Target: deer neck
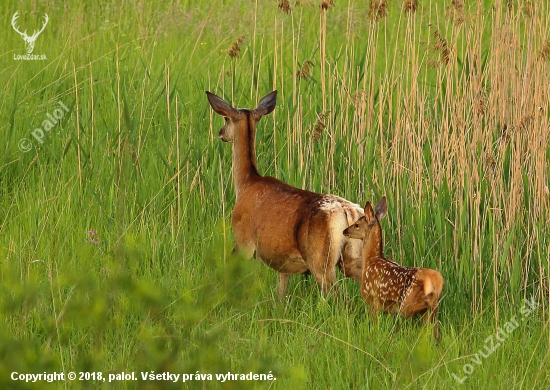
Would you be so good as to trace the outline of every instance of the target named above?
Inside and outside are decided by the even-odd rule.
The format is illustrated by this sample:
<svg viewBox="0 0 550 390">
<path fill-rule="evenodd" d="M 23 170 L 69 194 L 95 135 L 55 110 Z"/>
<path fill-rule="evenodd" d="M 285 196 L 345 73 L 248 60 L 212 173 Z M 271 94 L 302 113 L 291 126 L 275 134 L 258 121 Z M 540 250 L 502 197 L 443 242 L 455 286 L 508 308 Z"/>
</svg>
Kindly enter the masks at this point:
<svg viewBox="0 0 550 390">
<path fill-rule="evenodd" d="M 379 221 L 373 228 L 368 236 L 363 241 L 363 258 L 364 260 L 363 265 L 364 269 L 366 265 L 371 259 L 384 258 L 383 249 L 382 235 L 382 231 Z"/>
<path fill-rule="evenodd" d="M 252 181 L 260 176 L 257 169 L 255 150 L 255 142 L 256 122 L 249 114 L 248 116 L 246 125 L 240 127 L 234 141 L 234 149 L 233 153 L 234 159 L 233 170 L 234 175 L 236 192 L 238 197 L 240 192 Z"/>
</svg>

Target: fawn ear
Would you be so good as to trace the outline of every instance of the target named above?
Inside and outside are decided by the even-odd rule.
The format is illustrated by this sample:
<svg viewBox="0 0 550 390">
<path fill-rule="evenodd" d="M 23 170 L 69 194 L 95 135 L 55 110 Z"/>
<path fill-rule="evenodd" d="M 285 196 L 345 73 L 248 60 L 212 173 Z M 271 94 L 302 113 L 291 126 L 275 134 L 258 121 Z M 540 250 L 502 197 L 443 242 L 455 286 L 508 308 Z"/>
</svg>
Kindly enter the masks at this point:
<svg viewBox="0 0 550 390">
<path fill-rule="evenodd" d="M 278 91 L 276 90 L 262 98 L 258 104 L 258 107 L 254 111 L 254 116 L 256 120 L 259 120 L 261 117 L 270 113 L 275 109 L 276 104 L 276 100 Z"/>
<path fill-rule="evenodd" d="M 207 97 L 211 106 L 216 113 L 222 116 L 227 117 L 233 117 L 239 113 L 239 112 L 235 109 L 228 103 L 221 98 L 216 95 L 206 91 Z"/>
<path fill-rule="evenodd" d="M 372 219 L 370 218 L 374 217 L 374 212 L 371 205 L 369 201 L 367 201 L 365 207 L 364 206 L 364 211 L 365 217 L 368 219 Z"/>
<path fill-rule="evenodd" d="M 387 203 L 386 198 L 387 197 L 383 196 L 376 206 L 375 211 L 376 209 L 375 214 L 378 220 L 381 220 L 387 213 Z"/>
</svg>

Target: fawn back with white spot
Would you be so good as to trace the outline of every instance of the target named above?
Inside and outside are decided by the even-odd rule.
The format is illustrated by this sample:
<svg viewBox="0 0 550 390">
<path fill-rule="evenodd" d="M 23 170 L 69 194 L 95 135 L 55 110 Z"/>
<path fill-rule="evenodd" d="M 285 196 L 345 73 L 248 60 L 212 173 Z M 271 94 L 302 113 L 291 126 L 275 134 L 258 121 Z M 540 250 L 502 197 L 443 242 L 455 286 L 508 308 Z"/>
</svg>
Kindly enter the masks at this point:
<svg viewBox="0 0 550 390">
<path fill-rule="evenodd" d="M 366 204 L 363 216 L 343 232 L 346 237 L 359 239 L 363 240 L 363 269 L 361 287 L 361 294 L 368 305 L 374 309 L 373 315 L 376 316 L 376 311 L 397 312 L 407 318 L 418 313 L 423 314 L 423 318 L 427 322 L 431 319 L 434 325 L 434 335 L 437 341 L 439 337 L 437 322 L 438 307 L 444 283 L 443 279 L 440 273 L 434 270 L 416 267 L 404 267 L 384 256 L 383 251 L 382 230 L 379 222 L 387 213 L 386 197 L 383 197 L 376 206 L 376 212 L 368 201 Z"/>
</svg>

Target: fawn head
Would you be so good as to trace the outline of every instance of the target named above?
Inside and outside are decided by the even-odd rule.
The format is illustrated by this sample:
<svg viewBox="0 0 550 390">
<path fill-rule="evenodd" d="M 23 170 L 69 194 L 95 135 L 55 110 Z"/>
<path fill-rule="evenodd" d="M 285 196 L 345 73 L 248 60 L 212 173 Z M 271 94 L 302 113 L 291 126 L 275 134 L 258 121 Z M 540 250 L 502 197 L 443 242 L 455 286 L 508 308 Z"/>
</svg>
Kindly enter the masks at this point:
<svg viewBox="0 0 550 390">
<path fill-rule="evenodd" d="M 258 105 L 254 110 L 242 109 L 235 109 L 228 103 L 221 98 L 207 91 L 206 92 L 210 105 L 216 113 L 224 117 L 225 121 L 225 124 L 219 132 L 219 138 L 225 142 L 233 142 L 235 135 L 235 128 L 243 124 L 245 125 L 249 117 L 256 123 L 261 119 L 261 117 L 270 113 L 274 110 L 276 103 L 277 91 L 275 90 L 261 99 Z"/>
<path fill-rule="evenodd" d="M 372 230 L 387 213 L 387 205 L 386 198 L 384 195 L 376 206 L 374 211 L 369 201 L 366 204 L 364 210 L 365 215 L 358 220 L 342 232 L 347 237 L 357 239 L 366 239 Z"/>
</svg>

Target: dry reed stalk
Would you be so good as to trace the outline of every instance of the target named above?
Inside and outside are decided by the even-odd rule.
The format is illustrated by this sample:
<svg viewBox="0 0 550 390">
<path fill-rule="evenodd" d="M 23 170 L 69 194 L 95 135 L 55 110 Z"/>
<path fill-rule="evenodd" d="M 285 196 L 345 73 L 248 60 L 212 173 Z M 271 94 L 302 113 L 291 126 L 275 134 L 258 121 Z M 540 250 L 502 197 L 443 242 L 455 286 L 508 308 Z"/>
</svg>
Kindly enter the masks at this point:
<svg viewBox="0 0 550 390">
<path fill-rule="evenodd" d="M 275 90 L 277 89 L 278 62 L 279 55 L 279 47 L 282 46 L 278 42 L 284 42 L 284 35 L 283 24 L 281 24 L 280 33 L 281 37 L 279 38 L 278 30 L 279 25 L 277 17 L 275 17 L 274 22 L 274 35 L 275 39 L 273 65 L 273 84 L 272 89 Z M 277 109 L 272 114 L 274 119 L 273 144 L 274 160 L 273 164 L 276 177 L 278 174 L 278 166 L 277 161 L 278 157 L 277 150 L 277 137 L 275 124 L 276 122 Z M 283 93 L 282 89 L 279 93 Z M 282 53 L 282 47 L 281 48 Z"/>
<path fill-rule="evenodd" d="M 326 36 L 327 31 L 326 22 L 327 19 L 326 14 L 329 6 L 327 1 L 326 5 L 324 0 L 321 5 L 320 24 L 319 42 L 320 52 L 321 89 L 322 99 L 322 110 L 326 112 L 326 101 L 327 97 L 326 92 Z"/>
<path fill-rule="evenodd" d="M 252 73 L 251 78 L 254 79 L 255 77 L 256 52 L 256 46 L 257 24 L 258 4 L 258 0 L 255 0 L 254 5 L 254 23 L 252 43 L 252 64 L 251 71 Z M 253 93 L 254 83 L 250 83 L 250 95 L 254 97 Z M 258 95 L 256 92 L 255 99 L 253 100 L 258 100 Z"/>
<path fill-rule="evenodd" d="M 75 90 L 75 113 L 76 117 L 77 149 L 77 158 L 78 164 L 79 184 L 82 188 L 82 175 L 81 154 L 81 143 L 80 136 L 81 132 L 80 125 L 80 116 L 79 118 L 80 109 L 78 89 L 78 85 L 76 67 L 73 61 L 73 71 Z M 117 59 L 117 67 L 118 65 L 118 57 Z M 118 72 L 118 66 L 117 69 Z"/>
<path fill-rule="evenodd" d="M 298 72 L 297 55 L 299 44 L 300 39 L 300 35 L 296 33 L 294 17 L 292 15 L 291 20 L 292 44 L 292 73 L 296 75 Z M 298 92 L 297 89 L 297 82 L 296 78 L 293 78 L 292 83 L 292 104 L 295 105 L 296 103 L 296 97 Z M 301 14 L 299 19 L 301 21 Z"/>
</svg>

